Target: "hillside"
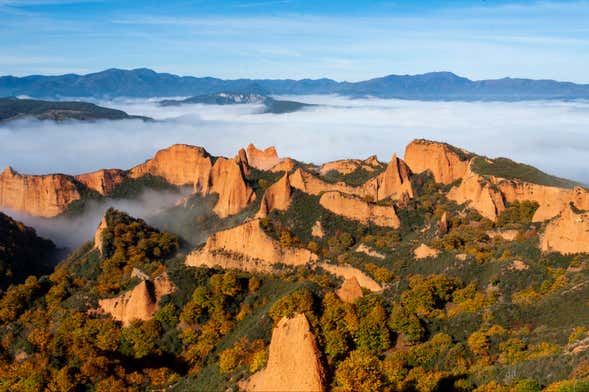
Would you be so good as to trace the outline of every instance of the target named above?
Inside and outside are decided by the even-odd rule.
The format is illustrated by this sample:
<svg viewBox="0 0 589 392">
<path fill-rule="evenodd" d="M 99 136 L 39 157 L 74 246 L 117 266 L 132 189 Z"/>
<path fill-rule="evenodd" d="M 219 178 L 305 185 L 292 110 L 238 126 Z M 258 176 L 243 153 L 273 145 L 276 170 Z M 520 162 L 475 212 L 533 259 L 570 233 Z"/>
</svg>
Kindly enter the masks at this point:
<svg viewBox="0 0 589 392">
<path fill-rule="evenodd" d="M 150 222 L 110 208 L 97 224 L 96 234 L 45 277 L 30 277 L 0 296 L 0 387 L 9 390 L 135 391 L 140 390 L 207 391 L 307 390 L 330 391 L 470 391 L 588 391 L 589 387 L 589 190 L 566 183 L 543 182 L 552 177 L 518 164 L 503 164 L 499 158 L 482 171 L 477 162 L 484 157 L 441 142 L 418 139 L 408 145 L 403 159 L 394 155 L 385 165 L 374 158 L 331 161 L 318 166 L 279 157 L 275 148 L 258 149 L 252 144 L 232 157 L 214 157 L 201 146 L 175 145 L 160 151 L 151 159 L 128 170 L 101 171 L 80 176 L 49 177 L 47 183 L 8 171 L 0 179 L 0 190 L 12 200 L 36 183 L 52 187 L 55 196 L 76 190 L 79 197 L 63 208 L 85 209 L 84 197 L 104 198 L 120 192 L 136 197 L 145 186 L 191 187 L 193 193 L 170 208 L 159 211 Z M 26 187 L 7 186 L 3 181 L 24 183 Z"/>
<path fill-rule="evenodd" d="M 131 116 L 124 112 L 119 110 L 111 109 L 84 102 L 51 101 L 11 98 L 0 98 L 0 122 L 5 122 L 22 118 L 34 118 L 40 120 L 46 120 L 61 121 L 72 120 L 91 121 L 107 119 L 109 120 L 136 119 L 149 120 L 145 117 L 135 116 Z"/>
<path fill-rule="evenodd" d="M 220 93 L 202 95 L 190 97 L 182 100 L 163 100 L 158 103 L 162 106 L 178 106 L 188 104 L 234 105 L 245 104 L 257 104 L 265 106 L 262 113 L 283 114 L 297 111 L 307 107 L 311 107 L 316 105 L 307 104 L 295 101 L 279 100 L 257 93 L 236 93 L 218 92 Z"/>
<path fill-rule="evenodd" d="M 155 97 L 178 96 L 199 96 L 231 91 L 245 91 L 254 85 L 266 94 L 277 95 L 324 94 L 338 94 L 352 96 L 374 96 L 386 98 L 429 100 L 484 100 L 511 101 L 545 99 L 589 99 L 589 85 L 549 80 L 518 79 L 508 78 L 475 81 L 447 72 L 434 72 L 418 75 L 391 75 L 358 82 L 338 82 L 327 78 L 298 80 L 244 79 L 225 80 L 211 77 L 180 76 L 166 73 L 158 73 L 149 69 L 141 68 L 132 70 L 112 69 L 85 75 L 70 74 L 58 76 L 48 76 L 36 75 L 21 77 L 5 76 L 0 77 L 0 96 L 11 96 L 26 95 L 39 98 L 72 97 Z"/>
</svg>

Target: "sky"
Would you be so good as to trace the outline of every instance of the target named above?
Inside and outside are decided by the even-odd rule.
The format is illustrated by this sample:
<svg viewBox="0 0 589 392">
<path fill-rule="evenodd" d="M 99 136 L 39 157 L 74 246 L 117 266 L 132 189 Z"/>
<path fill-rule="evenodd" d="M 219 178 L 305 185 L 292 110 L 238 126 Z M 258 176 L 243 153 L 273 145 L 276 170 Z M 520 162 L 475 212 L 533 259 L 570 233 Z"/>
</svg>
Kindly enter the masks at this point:
<svg viewBox="0 0 589 392">
<path fill-rule="evenodd" d="M 325 1 L 309 0 L 166 0 L 0 0 L 0 75 L 89 73 L 111 68 L 151 68 L 157 71 L 188 75 L 230 78 L 314 78 L 327 77 L 338 80 L 357 81 L 390 74 L 415 74 L 433 71 L 449 71 L 474 79 L 509 77 L 546 78 L 589 84 L 589 22 L 589 1 L 454 1 L 424 0 L 420 1 L 352 0 Z"/>
</svg>

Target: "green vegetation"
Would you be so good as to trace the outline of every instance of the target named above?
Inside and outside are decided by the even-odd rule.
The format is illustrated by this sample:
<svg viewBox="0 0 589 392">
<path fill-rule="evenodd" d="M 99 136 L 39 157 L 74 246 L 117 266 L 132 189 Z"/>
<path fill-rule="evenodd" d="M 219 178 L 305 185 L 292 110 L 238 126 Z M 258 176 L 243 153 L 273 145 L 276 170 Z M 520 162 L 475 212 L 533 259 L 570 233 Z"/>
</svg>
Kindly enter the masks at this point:
<svg viewBox="0 0 589 392">
<path fill-rule="evenodd" d="M 488 159 L 484 157 L 477 157 L 474 162 L 473 167 L 474 171 L 482 175 L 488 175 L 511 179 L 518 179 L 541 185 L 571 188 L 578 184 L 573 181 L 568 180 L 549 175 L 532 166 L 515 162 L 509 159 L 505 158 Z"/>
</svg>

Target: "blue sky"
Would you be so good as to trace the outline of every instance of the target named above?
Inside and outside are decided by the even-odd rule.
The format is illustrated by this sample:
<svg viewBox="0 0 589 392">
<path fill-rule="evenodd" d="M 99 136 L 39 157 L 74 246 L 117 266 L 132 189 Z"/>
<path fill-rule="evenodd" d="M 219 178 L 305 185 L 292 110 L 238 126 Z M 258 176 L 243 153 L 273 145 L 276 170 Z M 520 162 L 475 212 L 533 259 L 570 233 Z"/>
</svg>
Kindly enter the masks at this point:
<svg viewBox="0 0 589 392">
<path fill-rule="evenodd" d="M 26 75 L 37 74 L 88 73 L 113 67 L 122 68 L 148 67 L 160 71 L 196 76 L 275 78 L 329 77 L 338 80 L 359 80 L 390 74 L 412 74 L 433 71 L 450 71 L 474 79 L 510 77 L 547 78 L 589 83 L 589 2 L 585 1 L 406 1 L 378 1 L 258 0 L 230 1 L 140 0 L 134 1 L 90 0 L 0 0 L 0 74 Z"/>
</svg>

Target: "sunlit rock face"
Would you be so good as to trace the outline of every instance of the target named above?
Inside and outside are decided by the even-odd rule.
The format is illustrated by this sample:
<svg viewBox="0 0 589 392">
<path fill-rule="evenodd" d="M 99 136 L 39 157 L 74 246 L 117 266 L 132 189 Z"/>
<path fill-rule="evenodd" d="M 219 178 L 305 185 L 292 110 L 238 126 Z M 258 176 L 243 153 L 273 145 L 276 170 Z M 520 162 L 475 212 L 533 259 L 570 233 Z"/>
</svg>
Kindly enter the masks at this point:
<svg viewBox="0 0 589 392">
<path fill-rule="evenodd" d="M 257 149 L 253 144 L 249 144 L 246 151 L 249 165 L 256 168 L 260 170 L 270 170 L 280 162 L 277 152 L 274 146 L 269 147 L 264 150 Z"/>
<path fill-rule="evenodd" d="M 119 169 L 102 169 L 97 171 L 76 176 L 75 179 L 86 186 L 87 188 L 95 191 L 104 196 L 108 195 L 127 178 L 125 172 Z"/>
<path fill-rule="evenodd" d="M 297 313 L 291 318 L 283 317 L 273 330 L 269 351 L 268 362 L 266 368 L 252 375 L 246 382 L 242 383 L 242 388 L 248 391 L 287 391 L 298 392 L 302 391 L 317 392 L 324 391 L 325 373 L 320 360 L 320 353 L 317 346 L 315 337 L 310 329 L 309 323 L 305 315 Z"/>
<path fill-rule="evenodd" d="M 404 159 L 414 173 L 421 173 L 426 171 L 430 171 L 437 183 L 449 184 L 465 176 L 470 160 L 474 155 L 466 151 L 458 149 L 447 144 L 420 139 L 412 141 L 406 148 Z"/>
<path fill-rule="evenodd" d="M 42 217 L 53 217 L 62 213 L 70 203 L 81 198 L 78 188 L 72 177 L 60 174 L 40 175 L 23 175 L 16 172 L 9 167 L 0 174 L 0 208 L 5 208 L 20 212 Z"/>
<path fill-rule="evenodd" d="M 548 223 L 540 241 L 540 248 L 547 252 L 554 251 L 566 254 L 584 253 L 589 252 L 589 212 L 579 210 L 573 205 L 567 205 L 558 217 Z"/>
</svg>

